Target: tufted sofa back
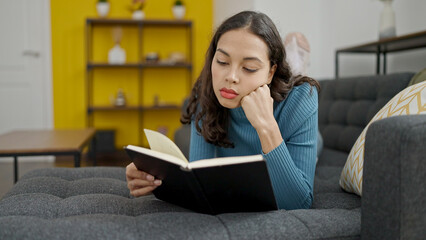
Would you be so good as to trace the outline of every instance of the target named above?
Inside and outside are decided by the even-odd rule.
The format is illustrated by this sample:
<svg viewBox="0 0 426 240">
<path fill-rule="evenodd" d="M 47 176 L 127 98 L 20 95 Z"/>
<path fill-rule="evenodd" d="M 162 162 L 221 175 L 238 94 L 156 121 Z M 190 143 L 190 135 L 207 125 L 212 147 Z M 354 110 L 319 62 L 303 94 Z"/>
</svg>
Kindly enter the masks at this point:
<svg viewBox="0 0 426 240">
<path fill-rule="evenodd" d="M 406 87 L 414 73 L 397 73 L 394 74 L 359 77 L 342 78 L 335 80 L 326 80 L 320 81 L 321 89 L 319 96 L 319 128 L 324 141 L 324 147 L 349 153 L 354 143 L 365 127 L 378 111 L 395 95 Z"/>
</svg>

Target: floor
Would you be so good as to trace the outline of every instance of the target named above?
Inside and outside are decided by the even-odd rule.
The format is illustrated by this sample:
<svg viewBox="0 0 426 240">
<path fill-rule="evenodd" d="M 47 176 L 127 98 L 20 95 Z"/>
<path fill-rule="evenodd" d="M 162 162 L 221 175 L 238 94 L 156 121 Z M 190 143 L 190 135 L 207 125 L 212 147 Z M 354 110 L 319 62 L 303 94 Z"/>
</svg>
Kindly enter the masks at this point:
<svg viewBox="0 0 426 240">
<path fill-rule="evenodd" d="M 19 177 L 30 171 L 34 169 L 43 168 L 66 167 L 74 167 L 74 158 L 71 156 L 60 156 L 53 162 L 42 161 L 38 162 L 19 162 L 18 158 L 18 173 Z M 97 166 L 121 166 L 126 167 L 130 162 L 128 156 L 122 151 L 116 151 L 118 152 L 97 154 Z M 12 188 L 14 184 L 13 167 L 13 162 L 4 162 L 0 161 L 0 198 L 8 191 Z M 81 163 L 81 167 L 93 166 L 93 161 L 88 159 L 87 154 L 84 154 Z"/>
</svg>

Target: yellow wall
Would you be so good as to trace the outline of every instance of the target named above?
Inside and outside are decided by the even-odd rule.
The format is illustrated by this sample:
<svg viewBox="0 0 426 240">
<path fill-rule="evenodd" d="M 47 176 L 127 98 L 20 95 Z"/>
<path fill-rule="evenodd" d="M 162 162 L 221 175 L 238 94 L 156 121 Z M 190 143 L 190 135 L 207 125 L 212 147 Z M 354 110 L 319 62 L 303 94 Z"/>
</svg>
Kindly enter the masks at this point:
<svg viewBox="0 0 426 240">
<path fill-rule="evenodd" d="M 54 120 L 55 128 L 81 128 L 87 125 L 86 103 L 87 99 L 85 77 L 86 60 L 85 55 L 85 19 L 97 17 L 95 6 L 97 1 L 79 0 L 68 2 L 57 0 L 51 0 L 53 82 L 54 110 Z M 154 129 L 164 126 L 168 126 L 169 137 L 172 137 L 175 129 L 180 126 L 179 119 L 180 111 L 171 111 L 158 110 L 145 113 L 142 118 L 135 112 L 95 112 L 95 128 L 104 129 L 116 128 L 116 146 L 120 147 L 128 144 L 140 144 L 142 133 L 139 127 L 139 121 L 143 121 L 144 127 Z M 200 72 L 204 62 L 204 56 L 212 34 L 212 0 L 185 0 L 186 12 L 185 19 L 193 21 L 193 68 L 192 77 L 193 82 Z M 138 71 L 134 69 L 95 69 L 94 74 L 94 104 L 104 105 L 109 103 L 110 97 L 114 96 L 118 88 L 122 88 L 126 94 L 129 104 L 138 103 Z M 144 80 L 143 104 L 148 105 L 152 104 L 155 93 L 160 92 L 160 101 L 179 104 L 185 96 L 185 71 L 181 69 L 172 70 L 150 69 L 143 73 L 143 78 L 151 81 Z M 155 29 L 147 29 L 146 33 L 147 39 L 142 39 L 148 44 L 142 49 L 145 53 L 149 51 L 158 51 L 161 57 L 165 58 L 170 49 L 185 51 L 185 46 L 182 34 L 172 29 L 167 30 L 167 36 Z M 144 10 L 146 19 L 173 19 L 171 7 L 174 0 L 147 0 Z M 110 29 L 100 29 L 94 31 L 94 43 L 99 42 L 94 46 L 93 59 L 99 61 L 107 62 L 107 51 L 114 45 Z M 134 29 L 123 28 L 122 46 L 126 51 L 128 61 L 137 61 L 137 35 Z M 110 0 L 111 7 L 108 17 L 113 18 L 130 18 L 131 14 L 127 9 L 132 0 Z M 149 36 L 161 36 L 153 41 Z"/>
</svg>

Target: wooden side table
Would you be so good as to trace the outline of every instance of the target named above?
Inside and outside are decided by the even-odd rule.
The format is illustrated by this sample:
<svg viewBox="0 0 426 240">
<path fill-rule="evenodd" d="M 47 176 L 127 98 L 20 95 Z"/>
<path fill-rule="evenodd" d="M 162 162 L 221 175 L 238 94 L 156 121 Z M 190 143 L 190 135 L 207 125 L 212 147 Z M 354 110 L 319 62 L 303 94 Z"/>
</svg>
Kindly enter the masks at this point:
<svg viewBox="0 0 426 240">
<path fill-rule="evenodd" d="M 14 181 L 16 182 L 18 178 L 18 156 L 63 155 L 74 155 L 74 167 L 80 167 L 81 152 L 85 146 L 89 144 L 90 140 L 95 136 L 95 128 L 88 128 L 86 129 L 64 130 L 22 130 L 10 132 L 0 135 L 0 157 L 14 157 Z"/>
</svg>

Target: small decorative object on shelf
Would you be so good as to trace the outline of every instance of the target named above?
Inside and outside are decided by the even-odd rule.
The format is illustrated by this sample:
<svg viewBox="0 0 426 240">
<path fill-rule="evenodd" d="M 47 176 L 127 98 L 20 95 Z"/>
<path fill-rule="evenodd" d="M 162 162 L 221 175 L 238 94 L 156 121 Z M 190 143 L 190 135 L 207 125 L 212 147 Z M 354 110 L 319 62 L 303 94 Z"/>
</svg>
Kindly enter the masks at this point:
<svg viewBox="0 0 426 240">
<path fill-rule="evenodd" d="M 163 60 L 162 62 L 165 63 L 169 64 L 184 63 L 185 61 L 185 57 L 184 53 L 178 52 L 171 52 L 168 58 Z"/>
<path fill-rule="evenodd" d="M 97 12 L 100 18 L 101 16 L 102 18 L 107 16 L 109 12 L 110 6 L 109 2 L 106 0 L 99 0 L 96 5 Z"/>
<path fill-rule="evenodd" d="M 154 106 L 159 106 L 160 102 L 159 104 L 159 96 L 158 95 L 154 95 L 153 107 Z"/>
<path fill-rule="evenodd" d="M 146 0 L 132 0 L 132 3 L 129 8 L 132 13 L 132 19 L 139 20 L 141 20 L 145 18 L 145 14 L 143 10 L 145 3 Z"/>
<path fill-rule="evenodd" d="M 119 27 L 115 27 L 113 30 L 113 39 L 115 44 L 113 48 L 109 51 L 108 56 L 108 62 L 111 64 L 124 64 L 126 61 L 126 53 L 124 49 L 120 47 L 120 45 L 122 34 L 122 29 Z"/>
<path fill-rule="evenodd" d="M 173 14 L 175 18 L 180 20 L 181 18 L 182 20 L 185 15 L 185 13 L 186 9 L 181 0 L 176 0 L 172 9 Z"/>
<path fill-rule="evenodd" d="M 145 61 L 148 62 L 155 63 L 159 61 L 159 54 L 156 52 L 150 52 L 148 53 L 147 53 L 145 57 Z"/>
<path fill-rule="evenodd" d="M 124 93 L 122 89 L 119 89 L 117 93 L 117 95 L 115 99 L 114 104 L 117 107 L 124 107 L 126 104 L 126 99 Z"/>
<path fill-rule="evenodd" d="M 396 36 L 396 35 L 395 13 L 392 7 L 392 4 L 393 0 L 379 0 L 383 2 L 384 6 L 383 10 L 382 10 L 380 18 L 379 39 L 391 38 Z"/>
</svg>

